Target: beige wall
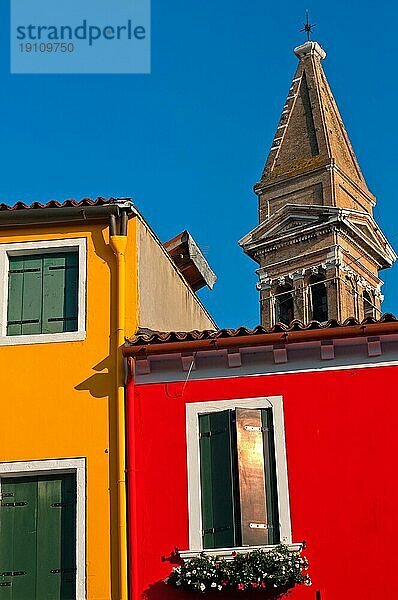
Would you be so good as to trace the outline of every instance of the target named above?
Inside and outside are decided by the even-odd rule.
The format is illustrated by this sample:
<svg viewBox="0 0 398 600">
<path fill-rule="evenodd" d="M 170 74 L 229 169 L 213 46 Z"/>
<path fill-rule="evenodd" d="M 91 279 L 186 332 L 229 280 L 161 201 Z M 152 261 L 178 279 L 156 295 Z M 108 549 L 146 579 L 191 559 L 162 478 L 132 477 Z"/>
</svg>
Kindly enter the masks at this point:
<svg viewBox="0 0 398 600">
<path fill-rule="evenodd" d="M 139 291 L 139 326 L 155 330 L 168 331 L 178 330 L 180 331 L 198 329 L 216 329 L 215 324 L 195 294 L 187 284 L 165 250 L 149 227 L 141 219 L 137 217 L 137 232 Z"/>
</svg>

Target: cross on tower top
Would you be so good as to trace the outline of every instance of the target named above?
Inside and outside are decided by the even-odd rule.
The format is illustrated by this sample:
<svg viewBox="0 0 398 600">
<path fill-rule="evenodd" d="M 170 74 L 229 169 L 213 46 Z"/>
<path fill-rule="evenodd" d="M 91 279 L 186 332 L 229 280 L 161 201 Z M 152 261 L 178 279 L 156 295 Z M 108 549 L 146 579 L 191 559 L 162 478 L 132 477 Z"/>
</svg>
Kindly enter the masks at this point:
<svg viewBox="0 0 398 600">
<path fill-rule="evenodd" d="M 301 32 L 306 32 L 307 34 L 307 41 L 310 41 L 310 38 L 312 30 L 316 25 L 314 24 L 310 24 L 309 19 L 309 13 L 307 9 L 306 14 L 306 24 L 305 22 L 304 27 L 301 31 L 300 29 Z"/>
</svg>

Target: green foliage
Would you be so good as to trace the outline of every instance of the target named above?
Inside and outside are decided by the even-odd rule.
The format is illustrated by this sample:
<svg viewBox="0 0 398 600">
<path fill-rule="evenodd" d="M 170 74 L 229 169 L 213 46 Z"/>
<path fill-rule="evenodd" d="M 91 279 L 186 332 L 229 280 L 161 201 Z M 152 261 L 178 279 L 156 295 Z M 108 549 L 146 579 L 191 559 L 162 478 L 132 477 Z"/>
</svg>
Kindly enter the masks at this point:
<svg viewBox="0 0 398 600">
<path fill-rule="evenodd" d="M 258 549 L 245 553 L 237 553 L 230 562 L 216 556 L 212 556 L 202 553 L 197 557 L 187 560 L 180 566 L 174 568 L 172 573 L 166 582 L 180 589 L 205 592 L 210 591 L 220 591 L 233 589 L 242 591 L 249 590 L 286 590 L 297 584 L 311 585 L 311 580 L 306 572 L 308 567 L 308 560 L 296 551 L 291 551 L 286 545 L 282 544 L 268 551 Z"/>
</svg>

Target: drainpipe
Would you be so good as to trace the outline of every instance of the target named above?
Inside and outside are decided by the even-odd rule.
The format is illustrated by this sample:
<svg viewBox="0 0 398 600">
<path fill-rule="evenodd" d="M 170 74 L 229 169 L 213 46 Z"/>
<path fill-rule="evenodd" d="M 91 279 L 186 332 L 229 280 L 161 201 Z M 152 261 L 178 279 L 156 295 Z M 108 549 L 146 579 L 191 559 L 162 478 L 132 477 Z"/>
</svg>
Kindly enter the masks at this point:
<svg viewBox="0 0 398 600">
<path fill-rule="evenodd" d="M 125 412 L 125 400 L 124 379 L 123 358 L 121 350 L 125 340 L 125 254 L 127 243 L 127 225 L 128 219 L 126 210 L 121 210 L 121 220 L 120 235 L 116 231 L 116 215 L 110 215 L 110 245 L 116 257 L 117 283 L 117 312 L 115 361 L 116 377 L 117 451 L 117 497 L 118 519 L 118 578 L 119 600 L 128 600 L 127 553 L 127 514 L 126 491 Z"/>
<path fill-rule="evenodd" d="M 138 562 L 138 558 L 139 554 L 137 532 L 133 529 L 137 527 L 138 520 L 137 515 L 137 488 L 136 484 L 137 476 L 136 451 L 136 420 L 134 377 L 133 358 L 128 358 L 127 363 L 126 406 L 128 429 L 126 434 L 127 454 L 127 461 L 129 477 L 128 523 L 130 532 L 132 531 L 133 535 L 129 534 L 129 562 L 130 590 L 130 600 L 140 600 L 140 596 L 138 592 L 137 579 L 139 571 Z"/>
</svg>

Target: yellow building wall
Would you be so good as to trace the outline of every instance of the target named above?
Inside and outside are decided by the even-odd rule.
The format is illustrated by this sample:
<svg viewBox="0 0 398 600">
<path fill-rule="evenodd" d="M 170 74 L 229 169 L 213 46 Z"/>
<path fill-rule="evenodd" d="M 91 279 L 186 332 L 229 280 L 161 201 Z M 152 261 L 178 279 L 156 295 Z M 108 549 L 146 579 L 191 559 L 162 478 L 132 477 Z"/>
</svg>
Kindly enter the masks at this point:
<svg viewBox="0 0 398 600">
<path fill-rule="evenodd" d="M 111 563 L 111 545 L 115 549 L 115 540 L 110 541 L 111 488 L 113 493 L 117 487 L 111 484 L 115 466 L 115 433 L 114 416 L 115 374 L 114 368 L 116 348 L 114 342 L 115 318 L 115 257 L 108 244 L 108 227 L 106 223 L 92 225 L 81 223 L 0 231 L 0 243 L 61 239 L 79 237 L 87 237 L 87 338 L 82 341 L 2 346 L 0 350 L 1 410 L 2 425 L 0 447 L 1 462 L 58 458 L 86 457 L 87 495 L 86 511 L 87 595 L 88 600 L 106 600 L 116 596 L 117 574 L 115 559 Z M 138 312 L 137 304 L 136 231 L 136 219 L 130 219 L 129 224 L 128 248 L 126 254 L 126 318 L 130 332 L 136 331 Z"/>
<path fill-rule="evenodd" d="M 116 342 L 116 298 L 117 285 L 116 258 L 109 244 L 109 223 L 83 221 L 79 223 L 0 228 L 0 243 L 33 242 L 79 238 L 87 238 L 86 338 L 81 341 L 34 343 L 34 335 L 31 343 L 0 346 L 1 413 L 0 462 L 8 462 L 85 457 L 86 461 L 86 575 L 87 600 L 109 600 L 118 598 L 118 553 L 116 429 L 116 360 L 123 360 Z M 126 305 L 125 335 L 135 335 L 138 325 L 163 329 L 215 328 L 213 321 L 187 284 L 156 237 L 142 217 L 129 218 L 126 257 L 125 301 Z"/>
</svg>

